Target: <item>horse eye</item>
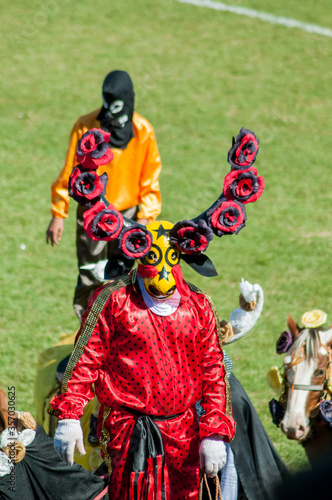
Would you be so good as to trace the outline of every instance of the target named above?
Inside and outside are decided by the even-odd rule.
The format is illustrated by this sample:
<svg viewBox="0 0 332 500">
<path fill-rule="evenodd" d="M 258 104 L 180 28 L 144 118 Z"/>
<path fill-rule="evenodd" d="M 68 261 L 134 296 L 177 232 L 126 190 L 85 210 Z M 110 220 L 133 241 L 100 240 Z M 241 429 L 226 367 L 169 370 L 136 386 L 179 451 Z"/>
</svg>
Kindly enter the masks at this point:
<svg viewBox="0 0 332 500">
<path fill-rule="evenodd" d="M 326 372 L 322 369 L 318 370 L 316 370 L 315 373 L 316 376 L 323 376 L 325 373 Z"/>
</svg>

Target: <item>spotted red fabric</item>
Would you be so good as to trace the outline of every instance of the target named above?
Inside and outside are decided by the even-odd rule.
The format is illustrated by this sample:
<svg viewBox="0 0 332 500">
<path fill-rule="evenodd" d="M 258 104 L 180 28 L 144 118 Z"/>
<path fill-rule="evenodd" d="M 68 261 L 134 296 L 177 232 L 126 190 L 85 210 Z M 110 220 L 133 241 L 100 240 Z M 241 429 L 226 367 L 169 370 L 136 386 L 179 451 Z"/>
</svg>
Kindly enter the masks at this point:
<svg viewBox="0 0 332 500">
<path fill-rule="evenodd" d="M 199 484 L 199 441 L 197 415 L 194 408 L 190 408 L 182 415 L 174 419 L 156 422 L 161 432 L 165 454 L 166 465 L 168 474 L 167 489 L 164 498 L 174 500 L 193 499 L 197 500 Z M 135 421 L 135 416 L 119 408 L 113 410 L 110 416 L 105 423 L 110 435 L 110 440 L 108 446 L 108 451 L 112 461 L 112 472 L 109 489 L 109 498 L 120 500 L 127 500 L 127 496 L 129 477 L 127 461 L 132 431 Z M 145 500 L 158 500 L 150 497 Z"/>
<path fill-rule="evenodd" d="M 189 299 L 181 302 L 175 313 L 165 317 L 154 314 L 145 306 L 142 296 L 135 291 L 131 284 L 112 293 L 102 312 L 92 335 L 68 382 L 68 392 L 52 399 L 51 404 L 54 410 L 60 411 L 60 418 L 80 418 L 88 401 L 93 397 L 92 383 L 101 404 L 113 408 L 106 425 L 112 435 L 108 446 L 113 468 L 110 490 L 112 500 L 126 499 L 126 458 L 135 416 L 126 413 L 118 407 L 123 406 L 144 414 L 159 415 L 182 414 L 177 421 L 156 422 L 163 436 L 172 492 L 172 499 L 197 498 L 198 478 L 198 442 L 205 437 L 215 434 L 223 435 L 226 441 L 234 436 L 235 424 L 232 418 L 226 414 L 225 368 L 222 362 L 223 356 L 217 337 L 215 317 L 205 296 L 191 291 Z M 194 405 L 199 398 L 206 413 L 201 418 L 198 430 Z M 185 477 L 191 478 L 187 483 Z"/>
</svg>

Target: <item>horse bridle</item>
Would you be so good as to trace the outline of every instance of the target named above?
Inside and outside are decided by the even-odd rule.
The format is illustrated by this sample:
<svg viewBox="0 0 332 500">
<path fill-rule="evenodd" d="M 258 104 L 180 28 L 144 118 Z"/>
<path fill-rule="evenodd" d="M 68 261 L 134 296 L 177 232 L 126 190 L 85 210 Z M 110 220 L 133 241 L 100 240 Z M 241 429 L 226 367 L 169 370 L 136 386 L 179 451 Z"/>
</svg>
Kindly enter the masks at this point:
<svg viewBox="0 0 332 500">
<path fill-rule="evenodd" d="M 323 384 L 318 385 L 302 384 L 298 384 L 290 383 L 287 379 L 287 374 L 290 369 L 305 360 L 306 356 L 304 346 L 303 344 L 300 349 L 292 353 L 292 361 L 285 368 L 285 375 L 284 379 L 285 381 L 285 385 L 293 390 L 321 391 L 324 391 L 325 386 L 327 382 L 329 392 L 331 392 L 332 386 L 332 352 L 331 348 L 321 343 L 321 346 L 327 351 L 329 359 L 328 360 L 325 377 Z"/>
<path fill-rule="evenodd" d="M 302 346 L 296 350 L 294 350 L 291 356 L 291 362 L 283 365 L 284 372 L 282 376 L 283 380 L 283 390 L 279 398 L 278 402 L 281 407 L 282 415 L 279 415 L 280 421 L 277 425 L 279 426 L 284 417 L 288 402 L 287 403 L 288 397 L 292 398 L 294 390 L 315 391 L 319 393 L 317 402 L 313 408 L 309 412 L 309 418 L 314 419 L 319 415 L 321 403 L 324 401 L 330 401 L 332 398 L 332 345 L 327 347 L 324 343 L 319 345 L 327 351 L 328 357 L 328 362 L 325 371 L 325 379 L 323 383 L 319 385 L 309 384 L 294 384 L 296 373 L 294 374 L 293 382 L 289 382 L 287 379 L 287 375 L 290 369 L 294 366 L 296 371 L 296 365 L 302 362 L 306 359 L 305 345 L 303 343 Z M 292 392 L 288 395 L 288 388 Z"/>
</svg>

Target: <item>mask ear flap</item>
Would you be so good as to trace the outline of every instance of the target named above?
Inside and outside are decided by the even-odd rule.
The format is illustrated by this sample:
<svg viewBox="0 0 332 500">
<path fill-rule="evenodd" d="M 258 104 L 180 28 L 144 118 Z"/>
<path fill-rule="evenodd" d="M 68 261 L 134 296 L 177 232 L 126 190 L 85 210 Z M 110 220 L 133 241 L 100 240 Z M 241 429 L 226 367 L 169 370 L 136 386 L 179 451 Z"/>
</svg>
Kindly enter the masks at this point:
<svg viewBox="0 0 332 500">
<path fill-rule="evenodd" d="M 211 260 L 206 255 L 202 254 L 196 255 L 194 254 L 190 255 L 182 253 L 180 258 L 185 261 L 189 266 L 199 274 L 206 277 L 213 277 L 218 275 L 218 274 Z"/>
</svg>

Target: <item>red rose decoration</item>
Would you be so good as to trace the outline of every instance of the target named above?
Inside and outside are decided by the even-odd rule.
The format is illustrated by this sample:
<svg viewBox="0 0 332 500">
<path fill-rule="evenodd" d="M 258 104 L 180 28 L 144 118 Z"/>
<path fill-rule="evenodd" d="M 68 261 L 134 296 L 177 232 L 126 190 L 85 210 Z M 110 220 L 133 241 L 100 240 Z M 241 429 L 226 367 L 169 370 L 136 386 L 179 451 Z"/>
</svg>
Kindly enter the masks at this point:
<svg viewBox="0 0 332 500">
<path fill-rule="evenodd" d="M 123 229 L 121 233 L 119 238 L 120 242 L 120 250 L 125 254 L 127 258 L 136 259 L 144 257 L 147 254 L 151 247 L 152 241 L 152 235 L 146 228 L 139 225 L 134 224 Z"/>
<path fill-rule="evenodd" d="M 189 254 L 199 254 L 207 249 L 209 243 L 213 238 L 213 232 L 204 220 L 200 219 L 197 223 L 189 220 L 185 220 L 176 224 L 169 232 L 170 239 L 170 243 L 177 246 L 180 251 Z"/>
<path fill-rule="evenodd" d="M 245 226 L 245 222 L 247 218 L 244 205 L 235 200 L 227 200 L 221 197 L 213 207 L 206 212 L 207 216 L 209 217 L 208 222 L 214 233 L 215 234 L 220 237 L 226 234 L 236 234 Z"/>
<path fill-rule="evenodd" d="M 108 177 L 106 173 L 99 176 L 93 171 L 85 171 L 78 166 L 74 168 L 69 179 L 69 195 L 80 204 L 88 207 L 92 207 L 97 202 L 99 197 L 105 196 Z"/>
<path fill-rule="evenodd" d="M 257 177 L 257 170 L 253 167 L 251 167 L 247 170 L 234 170 L 227 174 L 224 181 L 223 194 L 229 200 L 236 200 L 244 204 L 256 201 L 261 195 L 264 189 L 264 177 Z"/>
<path fill-rule="evenodd" d="M 112 160 L 114 155 L 108 145 L 108 142 L 111 134 L 100 129 L 92 129 L 82 135 L 82 136 L 78 142 L 76 156 L 77 161 L 84 169 L 89 170 L 89 169 L 96 170 L 99 166 L 108 164 Z"/>
<path fill-rule="evenodd" d="M 227 161 L 231 166 L 233 170 L 242 170 L 247 169 L 255 162 L 257 154 L 259 150 L 259 141 L 253 132 L 242 127 L 232 147 L 229 151 Z"/>
<path fill-rule="evenodd" d="M 95 241 L 102 240 L 111 241 L 117 238 L 121 231 L 123 226 L 123 215 L 112 205 L 105 207 L 104 203 L 99 201 L 89 210 L 83 214 L 84 220 L 84 229 L 89 237 Z"/>
</svg>

